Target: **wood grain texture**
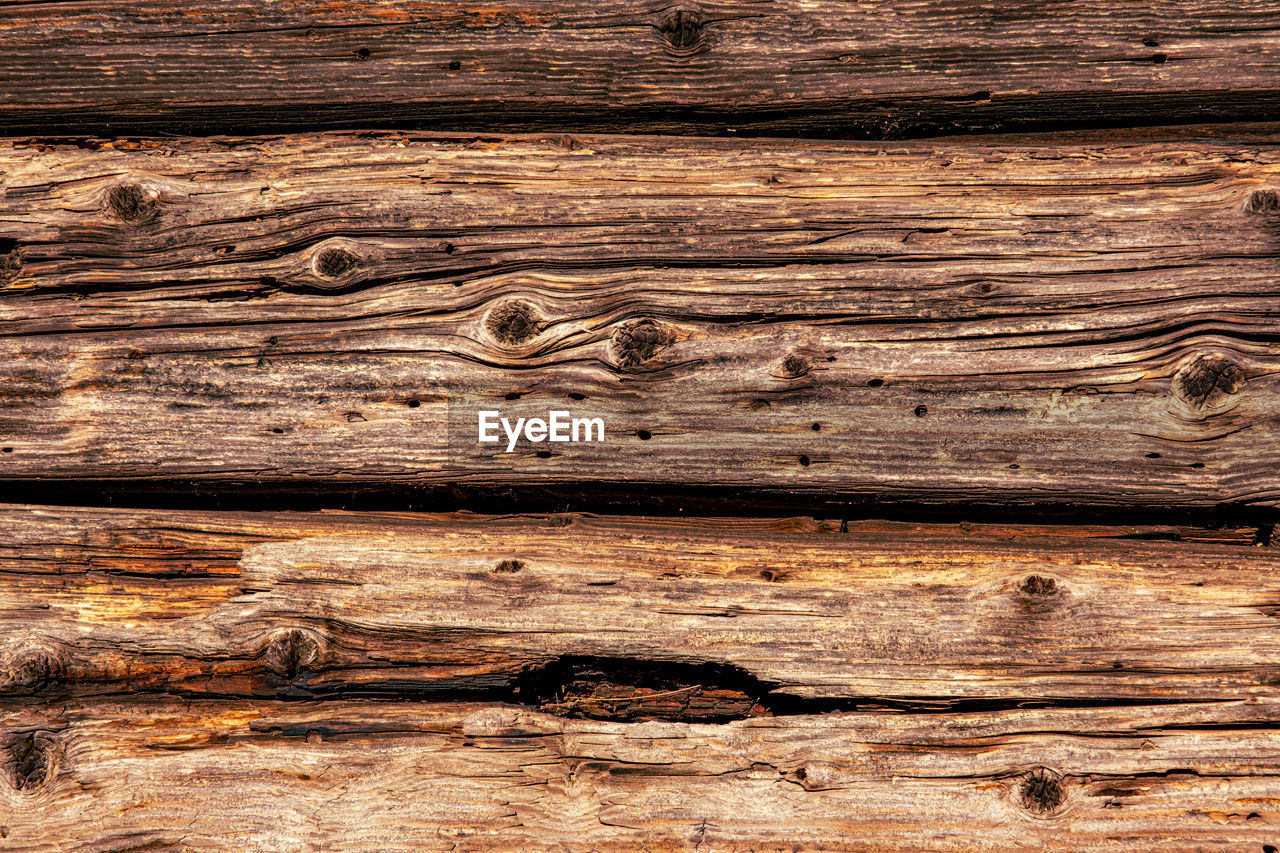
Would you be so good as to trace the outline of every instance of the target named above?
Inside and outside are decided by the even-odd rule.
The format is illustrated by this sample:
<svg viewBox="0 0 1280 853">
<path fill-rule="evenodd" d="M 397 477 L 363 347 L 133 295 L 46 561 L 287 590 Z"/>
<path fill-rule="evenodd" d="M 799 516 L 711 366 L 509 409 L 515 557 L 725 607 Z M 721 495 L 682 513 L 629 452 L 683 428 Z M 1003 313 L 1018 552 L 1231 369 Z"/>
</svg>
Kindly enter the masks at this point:
<svg viewBox="0 0 1280 853">
<path fill-rule="evenodd" d="M 147 702 L 134 700 L 0 710 L 9 759 L 0 784 L 0 817 L 5 849 L 22 853 L 123 850 L 190 851 L 705 851 L 1149 851 L 1154 849 L 1261 851 L 1280 834 L 1280 734 L 1275 700 L 1171 707 L 928 715 L 853 714 L 748 720 L 722 726 L 565 720 L 517 708 L 411 703 Z"/>
<path fill-rule="evenodd" d="M 0 4 L 0 121 L 11 132 L 206 133 L 401 126 L 491 130 L 544 129 L 879 137 L 1061 126 L 1113 126 L 1280 117 L 1280 3 L 1201 0 L 1157 4 L 1128 0 L 982 0 L 911 1 L 851 4 L 824 0 L 740 0 L 698 3 L 508 2 L 473 6 L 430 0 L 331 3 L 314 0 L 95 2 L 24 2 Z"/>
<path fill-rule="evenodd" d="M 9 141 L 0 150 L 0 232 L 7 280 L 0 293 L 0 478 L 11 486 L 75 480 L 283 485 L 325 491 L 351 486 L 603 484 L 761 489 L 932 501 L 1178 508 L 1278 503 L 1280 154 L 1275 135 L 1240 143 L 1181 140 L 1090 145 L 870 145 L 594 137 L 474 139 L 340 135 L 63 146 Z M 477 410 L 529 417 L 560 408 L 606 420 L 604 444 L 481 445 L 475 440 Z"/>
<path fill-rule="evenodd" d="M 2 512 L 0 685 L 6 693 L 57 696 L 148 691 L 238 697 L 429 696 L 488 698 L 595 716 L 662 716 L 666 711 L 600 693 L 648 671 L 641 689 L 669 683 L 686 706 L 690 685 L 711 707 L 671 713 L 715 718 L 855 707 L 943 709 L 980 701 L 1007 707 L 1022 704 L 1210 700 L 1272 695 L 1279 677 L 1280 552 L 1273 548 L 1145 539 L 1172 531 L 1149 528 L 967 526 L 869 522 L 841 525 L 807 520 L 687 520 L 642 518 L 212 513 L 9 507 Z M 604 678 L 580 672 L 603 666 Z"/>
</svg>

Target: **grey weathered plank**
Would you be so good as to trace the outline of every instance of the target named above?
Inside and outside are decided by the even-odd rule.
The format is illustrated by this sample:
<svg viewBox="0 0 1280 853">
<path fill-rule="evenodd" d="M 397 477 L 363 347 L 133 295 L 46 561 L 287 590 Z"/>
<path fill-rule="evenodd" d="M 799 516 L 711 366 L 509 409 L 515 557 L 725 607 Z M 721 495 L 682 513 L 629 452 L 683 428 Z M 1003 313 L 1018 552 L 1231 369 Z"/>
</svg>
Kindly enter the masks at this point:
<svg viewBox="0 0 1280 853">
<path fill-rule="evenodd" d="M 1162 534 L 1160 529 L 925 525 L 879 522 L 840 524 L 809 521 L 310 513 L 214 513 L 6 507 L 1 513 L 0 682 L 7 694 L 73 695 L 149 691 L 244 697 L 424 694 L 483 696 L 590 715 L 662 716 L 670 710 L 594 700 L 594 685 L 625 684 L 636 669 L 712 690 L 710 717 L 884 704 L 944 709 L 973 699 L 1000 703 L 1205 700 L 1273 695 L 1280 676 L 1279 593 L 1280 551 L 1271 548 L 1131 538 Z M 581 658 L 605 672 L 570 690 L 562 665 Z M 763 704 L 717 711 L 721 689 Z M 682 671 L 678 664 L 710 664 L 723 670 Z"/>
<path fill-rule="evenodd" d="M 1171 140 L 877 146 L 601 137 L 484 139 L 350 135 L 105 143 L 93 150 L 10 140 L 0 150 L 0 249 L 8 250 L 0 302 L 0 479 L 11 484 L 98 480 L 156 485 L 181 480 L 322 490 L 351 486 L 623 484 L 760 489 L 920 500 L 1161 507 L 1276 504 L 1280 317 L 1280 149 L 1266 132 L 1238 142 Z M 478 409 L 532 417 L 558 408 L 606 420 L 605 444 L 521 445 L 513 454 L 475 440 Z"/>
<path fill-rule="evenodd" d="M 309 703 L 130 700 L 0 709 L 0 725 L 10 759 L 0 782 L 0 828 L 6 851 L 184 850 L 521 851 L 935 851 L 1052 850 L 1056 851 L 1263 850 L 1276 839 L 1280 711 L 1273 700 L 1169 707 L 926 715 L 851 714 L 750 720 L 720 725 L 565 720 L 509 707 L 408 703 Z"/>
<path fill-rule="evenodd" d="M 1167 4 L 1120 0 L 882 2 L 871 4 L 777 0 L 687 3 L 555 2 L 536 0 L 471 7 L 433 0 L 218 2 L 97 1 L 0 3 L 0 123 L 11 132 L 202 132 L 407 125 L 442 128 L 614 130 L 888 136 L 1069 125 L 1106 126 L 1280 117 L 1280 5 L 1272 0 L 1190 0 Z"/>
</svg>

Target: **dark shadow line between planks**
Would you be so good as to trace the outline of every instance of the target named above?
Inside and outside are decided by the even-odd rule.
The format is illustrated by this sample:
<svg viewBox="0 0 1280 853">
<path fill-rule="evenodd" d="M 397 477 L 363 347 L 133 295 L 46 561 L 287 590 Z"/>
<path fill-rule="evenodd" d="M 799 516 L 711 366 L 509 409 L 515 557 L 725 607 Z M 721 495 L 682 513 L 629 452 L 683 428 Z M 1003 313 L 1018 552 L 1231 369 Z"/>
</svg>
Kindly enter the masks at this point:
<svg viewBox="0 0 1280 853">
<path fill-rule="evenodd" d="M 73 137 L 208 136 L 227 134 L 262 135 L 332 131 L 434 131 L 460 133 L 646 133 L 717 136 L 893 140 L 990 133 L 1049 133 L 1191 124 L 1214 124 L 1280 120 L 1280 89 L 1251 90 L 1194 90 L 1167 92 L 1057 92 L 1008 97 L 979 92 L 963 96 L 903 97 L 839 101 L 802 107 L 744 105 L 742 109 L 658 105 L 626 109 L 581 104 L 505 105 L 499 111 L 493 104 L 412 102 L 364 103 L 305 103 L 213 104 L 126 114 L 107 108 L 57 109 L 0 109 L 0 135 Z"/>
<path fill-rule="evenodd" d="M 500 683 L 453 684 L 433 687 L 391 678 L 356 686 L 343 684 L 310 685 L 311 677 L 333 672 L 309 669 L 305 664 L 286 671 L 270 672 L 253 695 L 217 691 L 149 690 L 100 691 L 88 695 L 93 698 L 128 697 L 170 698 L 248 702 L 263 700 L 309 703 L 314 702 L 368 701 L 479 704 L 526 709 L 565 718 L 629 722 L 657 721 L 687 723 L 720 724 L 757 717 L 786 717 L 852 713 L 883 713 L 909 715 L 1006 712 L 1024 710 L 1074 710 L 1198 705 L 1229 701 L 1234 697 L 1176 698 L 1117 696 L 1058 698 L 1032 696 L 961 698 L 949 696 L 871 696 L 815 697 L 790 694 L 784 684 L 761 680 L 739 666 L 724 663 L 657 660 L 628 657 L 562 655 L 540 665 L 529 667 Z M 75 680 L 51 676 L 40 683 L 0 696 L 0 707 L 41 703 L 55 706 L 69 697 Z M 1249 721 L 1247 728 L 1280 728 L 1280 722 Z"/>
<path fill-rule="evenodd" d="M 1015 497 L 1002 501 L 949 493 L 899 495 L 829 492 L 822 494 L 769 489 L 688 485 L 662 485 L 585 481 L 568 485 L 475 486 L 456 483 L 436 484 L 386 483 L 371 484 L 313 483 L 232 480 L 0 479 L 0 502 L 62 506 L 174 510 L 241 511 L 457 512 L 461 511 L 489 515 L 576 513 L 665 517 L 770 517 L 809 516 L 821 521 L 882 520 L 927 523 L 983 522 L 1042 525 L 1103 524 L 1114 526 L 1183 526 L 1208 529 L 1255 527 L 1250 545 L 1273 546 L 1273 530 L 1280 521 L 1280 508 L 1229 503 L 1203 507 L 1176 507 L 1057 501 L 1030 501 Z M 1155 534 L 1134 532 L 1134 538 L 1150 538 Z"/>
</svg>

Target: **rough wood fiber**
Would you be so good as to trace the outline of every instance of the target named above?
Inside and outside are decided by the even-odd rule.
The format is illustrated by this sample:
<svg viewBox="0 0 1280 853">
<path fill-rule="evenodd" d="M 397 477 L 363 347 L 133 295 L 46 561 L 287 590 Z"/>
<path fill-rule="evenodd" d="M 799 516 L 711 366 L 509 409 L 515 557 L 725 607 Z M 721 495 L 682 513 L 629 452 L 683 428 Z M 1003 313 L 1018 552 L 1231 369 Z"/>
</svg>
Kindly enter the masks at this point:
<svg viewBox="0 0 1280 853">
<path fill-rule="evenodd" d="M 227 696 L 437 695 L 499 698 L 576 715 L 637 717 L 671 711 L 622 701 L 629 675 L 656 670 L 688 705 L 690 683 L 708 707 L 675 709 L 676 716 L 725 717 L 879 705 L 937 709 L 982 699 L 1004 706 L 1051 702 L 1210 700 L 1274 694 L 1279 673 L 1280 551 L 1269 548 L 1127 538 L 1160 535 L 1159 529 L 913 525 L 904 523 L 820 524 L 804 519 L 783 521 L 614 518 L 205 513 L 9 507 L 0 514 L 5 535 L 0 554 L 1 683 L 6 693 L 55 696 L 144 690 Z M 575 660 L 606 675 L 574 675 Z"/>
<path fill-rule="evenodd" d="M 150 483 L 189 480 L 336 489 L 353 484 L 592 484 L 748 488 L 921 500 L 1185 507 L 1278 503 L 1280 429 L 1280 148 L 1272 140 L 992 146 L 814 144 L 592 137 L 462 140 L 388 134 L 53 146 L 12 140 L 0 148 L 5 283 L 0 293 L 0 480 L 19 483 L 96 479 Z M 562 409 L 606 419 L 605 444 L 479 445 L 474 436 L 480 407 L 517 418 Z"/>
<path fill-rule="evenodd" d="M 436 851 L 834 851 L 1121 851 L 1182 850 L 1265 851 L 1280 836 L 1280 708 L 1268 701 L 1168 707 L 930 715 L 849 714 L 748 720 L 719 726 L 565 720 L 519 709 L 490 706 L 352 702 L 330 703 L 127 701 L 26 708 L 8 705 L 0 713 L 9 759 L 0 787 L 0 831 L 8 851 Z"/>
<path fill-rule="evenodd" d="M 0 121 L 11 133 L 267 131 L 399 125 L 442 128 L 628 130 L 672 132 L 886 136 L 1049 126 L 1109 126 L 1280 117 L 1280 4 L 1269 0 L 1153 3 L 1136 0 L 952 0 L 846 3 L 827 0 L 739 0 L 707 3 L 527 2 L 470 6 L 430 0 L 331 3 L 318 0 L 201 3 L 194 0 L 98 0 L 94 2 L 25 2 L 0 4 Z"/>
</svg>

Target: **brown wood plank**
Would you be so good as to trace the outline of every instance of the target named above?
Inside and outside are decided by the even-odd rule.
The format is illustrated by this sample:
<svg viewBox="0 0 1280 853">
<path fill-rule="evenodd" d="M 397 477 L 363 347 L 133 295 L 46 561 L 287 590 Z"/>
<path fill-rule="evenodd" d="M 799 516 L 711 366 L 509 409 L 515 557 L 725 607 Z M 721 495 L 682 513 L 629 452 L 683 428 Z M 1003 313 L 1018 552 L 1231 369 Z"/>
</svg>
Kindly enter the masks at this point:
<svg viewBox="0 0 1280 853">
<path fill-rule="evenodd" d="M 1279 590 L 1280 552 L 1273 548 L 1144 539 L 1160 529 L 925 525 L 881 522 L 819 523 L 808 520 L 688 520 L 647 518 L 215 513 L 7 507 L 1 514 L 0 660 L 4 693 L 54 697 L 144 691 L 239 697 L 439 696 L 510 701 L 570 714 L 612 717 L 735 717 L 857 707 L 949 708 L 982 701 L 1000 706 L 1222 699 L 1272 695 L 1280 678 Z"/>
<path fill-rule="evenodd" d="M 0 146 L 0 246 L 6 258 L 0 301 L 0 476 L 11 487 L 91 480 L 158 486 L 177 480 L 292 488 L 575 485 L 744 489 L 899 500 L 1140 507 L 1276 506 L 1279 489 L 1280 151 L 1274 134 L 1244 140 L 882 145 L 598 137 L 462 139 L 391 134 L 104 143 L 91 149 L 10 141 Z M 479 444 L 476 413 L 485 408 L 515 419 L 561 410 L 605 420 L 605 443 Z"/>
<path fill-rule="evenodd" d="M 693 3 L 548 2 L 492 3 L 475 7 L 433 0 L 328 3 L 317 0 L 225 1 L 97 0 L 93 2 L 11 2 L 0 5 L 0 122 L 11 132 L 214 132 L 383 126 L 501 129 L 642 130 L 666 132 L 884 136 L 1063 126 L 1111 126 L 1280 117 L 1280 4 L 1270 1 L 1188 0 L 1170 5 L 1121 0 L 879 2 L 867 4 L 804 0 L 741 0 Z"/>
<path fill-rule="evenodd" d="M 785 851 L 1054 851 L 1261 850 L 1276 841 L 1280 814 L 1280 710 L 1274 700 L 1169 707 L 920 715 L 854 714 L 748 720 L 722 725 L 567 720 L 513 708 L 411 703 L 242 703 L 169 701 L 96 703 L 0 710 L 8 762 L 0 782 L 0 818 L 5 850 L 27 852 L 80 850 L 631 851 L 720 850 Z"/>
</svg>

